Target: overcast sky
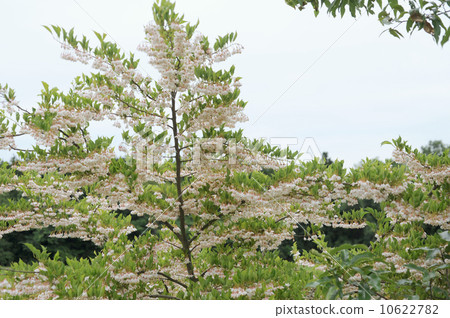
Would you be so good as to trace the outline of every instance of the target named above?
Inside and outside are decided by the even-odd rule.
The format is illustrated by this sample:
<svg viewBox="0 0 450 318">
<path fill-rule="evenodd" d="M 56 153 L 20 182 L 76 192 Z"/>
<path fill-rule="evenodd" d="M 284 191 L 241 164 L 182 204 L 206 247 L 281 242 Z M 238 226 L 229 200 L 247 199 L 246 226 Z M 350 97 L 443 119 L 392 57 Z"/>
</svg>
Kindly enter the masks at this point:
<svg viewBox="0 0 450 318">
<path fill-rule="evenodd" d="M 386 33 L 380 36 L 383 29 L 374 17 L 335 19 L 323 12 L 315 19 L 311 10 L 295 11 L 280 0 L 178 0 L 177 9 L 190 21 L 200 20 L 199 32 L 212 37 L 237 30 L 238 40 L 244 47 L 243 54 L 231 58 L 236 67 L 236 74 L 243 77 L 242 98 L 248 101 L 246 112 L 250 120 L 242 126 L 247 137 L 264 138 L 290 137 L 298 140 L 298 145 L 292 147 L 299 150 L 305 138 L 312 136 L 321 151 L 327 151 L 332 158 L 344 159 L 349 168 L 365 157 L 383 159 L 391 156 L 392 147 L 380 145 L 382 141 L 402 136 L 414 147 L 419 147 L 431 140 L 450 142 L 450 45 L 441 49 L 426 33 L 420 32 L 399 41 Z M 76 33 L 92 36 L 92 30 L 108 33 L 125 51 L 134 51 L 143 38 L 143 26 L 151 20 L 151 1 L 137 0 L 34 0 L 2 1 L 0 17 L 1 42 L 0 83 L 7 83 L 16 90 L 17 97 L 24 106 L 31 108 L 37 102 L 42 80 L 67 91 L 73 78 L 83 72 L 90 72 L 87 67 L 60 59 L 60 46 L 41 25 L 55 24 L 67 28 L 75 27 Z M 96 133 L 112 131 L 95 125 Z M 143 59 L 141 64 L 150 74 L 154 74 Z M 7 153 L 0 153 L 1 158 L 8 158 Z"/>
</svg>

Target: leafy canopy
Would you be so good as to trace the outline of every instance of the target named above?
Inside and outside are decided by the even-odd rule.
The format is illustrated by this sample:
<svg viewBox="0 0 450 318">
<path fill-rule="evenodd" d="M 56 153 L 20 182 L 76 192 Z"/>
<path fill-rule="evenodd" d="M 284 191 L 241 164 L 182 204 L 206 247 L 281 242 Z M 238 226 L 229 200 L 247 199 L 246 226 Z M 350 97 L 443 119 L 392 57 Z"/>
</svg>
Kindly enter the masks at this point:
<svg viewBox="0 0 450 318">
<path fill-rule="evenodd" d="M 288 5 L 299 10 L 303 10 L 308 7 L 312 7 L 316 16 L 319 14 L 323 7 L 335 18 L 338 14 L 342 17 L 349 14 L 353 17 L 366 13 L 368 15 L 376 15 L 380 23 L 384 26 L 388 26 L 387 30 L 392 35 L 398 38 L 403 37 L 403 33 L 398 30 L 400 26 L 404 26 L 406 32 L 411 34 L 416 30 L 423 31 L 431 35 L 435 41 L 443 46 L 449 40 L 450 34 L 450 2 L 446 0 L 437 0 L 433 1 L 419 0 L 411 0 L 407 1 L 397 0 L 336 0 L 332 1 L 328 0 L 284 0 Z"/>
</svg>

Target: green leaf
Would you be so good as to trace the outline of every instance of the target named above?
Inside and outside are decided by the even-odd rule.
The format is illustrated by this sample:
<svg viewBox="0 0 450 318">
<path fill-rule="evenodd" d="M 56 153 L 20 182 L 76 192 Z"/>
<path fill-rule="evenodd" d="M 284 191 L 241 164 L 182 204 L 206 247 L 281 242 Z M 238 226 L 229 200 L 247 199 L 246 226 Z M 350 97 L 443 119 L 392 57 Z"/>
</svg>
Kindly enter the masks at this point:
<svg viewBox="0 0 450 318">
<path fill-rule="evenodd" d="M 442 36 L 441 45 L 442 46 L 446 43 L 447 43 L 450 37 L 450 26 L 446 31 L 443 37 Z"/>
<path fill-rule="evenodd" d="M 43 25 L 42 26 L 46 29 L 52 34 L 52 31 L 51 31 L 50 27 Z"/>
<path fill-rule="evenodd" d="M 339 292 L 339 288 L 333 285 L 328 289 L 326 296 L 327 301 L 328 300 L 332 300 L 336 299 L 337 296 Z"/>
<path fill-rule="evenodd" d="M 389 33 L 395 37 L 400 39 L 400 38 L 404 36 L 398 31 L 396 29 L 390 28 L 389 31 Z"/>
<path fill-rule="evenodd" d="M 407 20 L 406 27 L 407 32 L 410 32 L 412 27 L 414 23 L 414 21 L 410 18 Z"/>
<path fill-rule="evenodd" d="M 41 252 L 38 249 L 31 244 L 29 243 L 24 243 L 24 245 L 35 255 L 37 255 Z"/>
<path fill-rule="evenodd" d="M 343 250 L 358 249 L 367 250 L 368 248 L 366 245 L 362 244 L 354 244 L 354 245 L 346 243 L 347 244 L 343 244 L 337 247 L 332 249 L 330 252 L 330 254 L 334 255 Z"/>
<path fill-rule="evenodd" d="M 53 25 L 51 25 L 56 34 L 57 34 L 58 38 L 60 37 L 61 29 L 60 27 Z"/>
<path fill-rule="evenodd" d="M 307 284 L 305 287 L 310 288 L 315 288 L 321 285 L 322 283 L 321 281 L 317 280 L 315 281 L 313 281 Z"/>
<path fill-rule="evenodd" d="M 408 264 L 406 265 L 405 266 L 405 267 L 415 270 L 419 271 L 423 273 L 429 272 L 426 269 L 420 266 L 413 264 Z"/>
<path fill-rule="evenodd" d="M 381 278 L 379 276 L 375 275 L 370 275 L 372 276 L 368 276 L 368 280 L 370 285 L 377 291 L 381 290 Z"/>
<path fill-rule="evenodd" d="M 427 256 L 426 257 L 428 260 L 433 259 L 438 255 L 440 254 L 440 249 L 438 248 L 433 248 L 435 249 L 431 249 L 427 252 Z"/>
<path fill-rule="evenodd" d="M 432 24 L 434 29 L 434 38 L 437 44 L 439 41 L 441 30 L 442 21 L 437 17 L 432 20 Z"/>
<path fill-rule="evenodd" d="M 365 261 L 372 260 L 374 256 L 373 254 L 369 252 L 365 252 L 365 253 L 355 255 L 351 260 L 350 263 L 350 265 L 354 265 Z"/>
<path fill-rule="evenodd" d="M 49 86 L 48 83 L 47 83 L 43 81 L 41 82 L 43 86 L 45 91 L 48 91 L 49 90 Z"/>
</svg>

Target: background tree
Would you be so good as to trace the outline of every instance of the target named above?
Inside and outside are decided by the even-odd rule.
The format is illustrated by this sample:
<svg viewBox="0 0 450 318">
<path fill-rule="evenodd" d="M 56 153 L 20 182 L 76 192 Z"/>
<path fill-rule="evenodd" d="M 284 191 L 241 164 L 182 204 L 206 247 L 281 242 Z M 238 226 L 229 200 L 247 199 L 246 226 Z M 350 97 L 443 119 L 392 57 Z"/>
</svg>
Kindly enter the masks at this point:
<svg viewBox="0 0 450 318">
<path fill-rule="evenodd" d="M 324 162 L 324 164 L 328 166 L 332 164 L 333 162 L 333 161 L 329 156 L 328 152 L 323 152 L 322 155 L 322 159 Z"/>
<path fill-rule="evenodd" d="M 450 34 L 450 5 L 448 1 L 444 0 L 429 1 L 413 0 L 408 1 L 388 0 L 366 0 L 360 1 L 336 0 L 332 1 L 328 0 L 284 0 L 288 5 L 301 11 L 310 5 L 313 9 L 316 17 L 324 6 L 328 13 L 335 17 L 339 14 L 342 18 L 345 14 L 349 14 L 353 17 L 363 14 L 372 15 L 376 15 L 380 23 L 384 26 L 389 26 L 388 30 L 390 34 L 398 38 L 403 37 L 402 33 L 398 31 L 399 27 L 403 25 L 407 33 L 411 34 L 416 30 L 423 31 L 431 35 L 437 43 L 443 45 L 449 40 Z"/>
<path fill-rule="evenodd" d="M 50 227 L 42 229 L 36 229 L 28 231 L 14 232 L 4 235 L 0 242 L 0 266 L 8 266 L 14 262 L 22 261 L 30 264 L 35 259 L 31 251 L 26 247 L 25 243 L 31 244 L 36 247 L 45 246 L 52 255 L 58 252 L 63 260 L 67 258 L 76 258 L 94 256 L 94 253 L 99 251 L 98 247 L 90 242 L 85 242 L 79 239 L 62 239 L 49 237 L 55 228 Z M 15 190 L 0 194 L 0 207 L 5 207 L 9 206 L 11 202 L 16 202 L 22 197 L 22 192 Z M 18 159 L 13 158 L 9 163 L 0 161 L 0 165 L 7 171 L 15 171 L 12 167 Z M 17 171 L 15 173 L 21 173 Z"/>
<path fill-rule="evenodd" d="M 450 145 L 445 145 L 442 141 L 438 140 L 433 140 L 435 141 L 429 141 L 427 145 L 426 146 L 422 146 L 421 149 L 422 153 L 427 154 L 435 154 L 441 156 L 443 156 L 445 152 L 446 151 L 450 149 Z"/>
</svg>

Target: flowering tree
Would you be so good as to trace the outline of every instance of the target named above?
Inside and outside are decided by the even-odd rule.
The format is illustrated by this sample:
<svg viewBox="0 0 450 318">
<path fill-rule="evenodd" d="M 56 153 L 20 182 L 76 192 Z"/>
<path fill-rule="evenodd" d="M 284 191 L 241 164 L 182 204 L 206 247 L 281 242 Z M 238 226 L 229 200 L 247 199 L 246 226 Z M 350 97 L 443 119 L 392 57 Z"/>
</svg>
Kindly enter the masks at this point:
<svg viewBox="0 0 450 318">
<path fill-rule="evenodd" d="M 40 106 L 30 112 L 16 104 L 13 91 L 3 86 L 4 110 L 11 115 L 17 113 L 16 124 L 21 126 L 21 134 L 30 134 L 38 143 L 32 150 L 17 149 L 12 140 L 15 135 L 15 126 L 8 130 L 8 120 L 3 116 L 2 145 L 19 151 L 22 160 L 16 169 L 23 174 L 18 178 L 9 170 L 2 187 L 3 192 L 16 188 L 22 190 L 24 199 L 12 203 L 2 211 L 0 236 L 11 232 L 51 226 L 55 227 L 54 237 L 88 239 L 103 247 L 103 252 L 92 265 L 99 267 L 84 278 L 87 283 L 81 288 L 70 280 L 61 281 L 60 275 L 56 275 L 46 253 L 33 249 L 41 261 L 39 271 L 51 275 L 42 280 L 42 273 L 12 285 L 9 295 L 47 298 L 80 296 L 113 297 L 173 297 L 179 293 L 194 293 L 189 284 L 198 284 L 212 277 L 226 278 L 237 270 L 234 265 L 242 257 L 256 260 L 256 249 L 263 251 L 277 247 L 283 239 L 290 237 L 289 229 L 275 222 L 284 211 L 275 209 L 266 214 L 263 205 L 257 210 L 249 207 L 259 194 L 248 192 L 249 172 L 261 170 L 262 164 L 276 168 L 280 164 L 269 156 L 274 149 L 265 147 L 266 155 L 251 152 L 250 145 L 242 137 L 242 132 L 228 130 L 247 118 L 242 112 L 245 105 L 239 98 L 239 77 L 234 76 L 234 66 L 227 70 L 215 70 L 214 65 L 241 51 L 241 46 L 234 43 L 236 32 L 219 37 L 211 47 L 208 38 L 196 33 L 197 25 L 188 24 L 174 9 L 174 4 L 164 0 L 153 5 L 154 23 L 145 27 L 146 40 L 139 47 L 162 76 L 156 81 L 140 72 L 133 54 L 126 57 L 114 43 L 106 41 L 105 35 L 95 33 L 101 45 L 92 49 L 86 37 L 78 40 L 74 33 L 55 26 L 46 28 L 62 43 L 64 59 L 91 64 L 98 72 L 76 78 L 73 89 L 66 94 L 44 84 Z M 116 127 L 122 127 L 124 142 L 120 149 L 128 155 L 117 159 L 109 138 L 101 137 L 93 141 L 88 130 L 89 122 L 111 119 Z M 115 215 L 117 210 L 130 210 L 132 214 L 148 217 L 147 230 L 133 243 L 126 236 L 135 230 L 130 224 L 130 218 Z M 228 288 L 217 292 L 235 297 L 241 291 Z M 64 283 L 64 295 L 50 288 Z M 262 290 L 268 292 L 275 287 L 270 281 Z M 275 262 L 272 254 L 266 261 Z"/>
<path fill-rule="evenodd" d="M 220 37 L 211 45 L 208 38 L 197 33 L 197 25 L 191 25 L 175 12 L 173 3 L 162 0 L 153 5 L 154 23 L 145 27 L 145 42 L 139 46 L 161 75 L 155 80 L 139 71 L 139 62 L 133 54 L 125 55 L 103 35 L 96 33 L 100 45 L 92 49 L 86 36 L 79 40 L 72 32 L 53 26 L 46 28 L 62 43 L 62 58 L 91 65 L 97 72 L 77 77 L 71 90 L 66 94 L 44 83 L 39 106 L 28 111 L 17 103 L 13 91 L 6 86 L 0 88 L 4 100 L 0 120 L 0 146 L 18 151 L 21 159 L 12 170 L 3 165 L 0 171 L 0 194 L 19 189 L 23 197 L 2 206 L 0 212 L 0 236 L 13 232 L 54 226 L 53 237 L 89 239 L 103 249 L 94 258 L 61 260 L 58 254 L 51 256 L 46 250 L 29 246 L 39 263 L 31 264 L 17 263 L 0 271 L 0 293 L 4 298 L 25 299 L 84 298 L 137 299 L 160 298 L 196 299 L 265 298 L 292 298 L 319 297 L 379 298 L 412 297 L 416 292 L 397 294 L 391 288 L 399 275 L 407 275 L 415 287 L 422 269 L 433 273 L 430 293 L 418 297 L 446 297 L 444 271 L 448 271 L 444 255 L 448 236 L 449 172 L 449 157 L 421 157 L 396 140 L 396 156 L 402 165 L 394 166 L 390 163 L 368 162 L 360 168 L 347 172 L 342 161 L 327 165 L 316 160 L 306 163 L 295 162 L 296 154 L 246 139 L 240 130 L 234 130 L 236 123 L 246 120 L 243 110 L 246 103 L 239 99 L 239 77 L 234 76 L 235 68 L 217 69 L 217 64 L 240 52 L 235 32 Z M 369 227 L 368 212 L 376 219 L 377 241 L 369 248 L 355 246 L 330 249 L 320 231 L 322 225 L 346 228 Z M 278 257 L 276 249 L 283 241 L 293 239 L 295 227 L 304 228 L 306 239 L 314 240 L 321 253 L 292 250 L 297 262 L 288 262 Z M 110 120 L 123 131 L 122 156 L 116 157 L 111 138 L 90 139 L 89 126 L 90 122 Z M 149 218 L 146 230 L 132 241 L 127 235 L 135 231 L 124 211 Z M 343 213 L 343 206 L 352 206 L 362 199 L 370 199 L 381 204 L 380 210 L 351 209 Z M 37 141 L 33 149 L 18 149 L 13 138 L 28 133 Z M 414 254 L 397 260 L 395 252 L 406 246 L 414 248 Z M 423 239 L 425 222 L 440 227 L 434 235 Z M 383 266 L 390 267 L 385 279 L 381 272 Z M 422 261 L 427 254 L 430 262 Z"/>
<path fill-rule="evenodd" d="M 413 150 L 400 138 L 386 143 L 395 146 L 393 162 L 366 161 L 361 168 L 352 170 L 349 174 L 344 175 L 339 183 L 325 189 L 326 201 L 335 196 L 336 189 L 343 188 L 349 189 L 338 196 L 349 205 L 356 204 L 355 200 L 368 199 L 380 205 L 377 209 L 369 208 L 361 209 L 360 213 L 364 214 L 366 222 L 375 232 L 375 239 L 368 247 L 363 245 L 345 245 L 335 248 L 329 248 L 320 230 L 316 227 L 316 239 L 322 253 L 305 253 L 301 257 L 299 251 L 295 254 L 297 261 L 301 264 L 327 269 L 316 280 L 308 285 L 317 288 L 316 292 L 327 298 L 348 298 L 368 299 L 372 298 L 393 299 L 448 299 L 450 290 L 449 281 L 449 256 L 450 198 L 449 194 L 450 158 L 448 149 L 441 155 L 433 154 L 423 155 L 417 150 Z"/>
</svg>

